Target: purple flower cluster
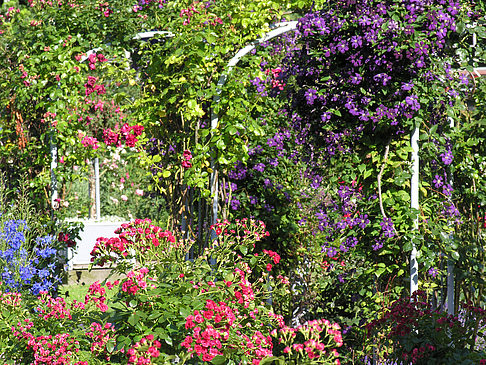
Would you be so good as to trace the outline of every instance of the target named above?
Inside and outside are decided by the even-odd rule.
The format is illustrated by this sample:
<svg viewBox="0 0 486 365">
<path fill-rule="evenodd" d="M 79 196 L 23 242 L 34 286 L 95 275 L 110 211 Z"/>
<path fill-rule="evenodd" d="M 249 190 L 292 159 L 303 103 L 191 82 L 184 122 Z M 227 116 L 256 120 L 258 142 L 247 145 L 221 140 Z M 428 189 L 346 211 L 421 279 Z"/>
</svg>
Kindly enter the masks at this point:
<svg viewBox="0 0 486 365">
<path fill-rule="evenodd" d="M 417 80 L 436 77 L 425 70 L 434 60 L 445 52 L 448 32 L 455 31 L 457 10 L 460 3 L 440 0 L 405 0 L 397 2 L 357 0 L 353 1 L 334 1 L 332 8 L 309 13 L 299 20 L 298 29 L 301 47 L 288 57 L 282 73 L 295 79 L 295 91 L 289 90 L 293 108 L 299 117 L 293 124 L 298 134 L 297 144 L 318 145 L 323 156 L 330 157 L 340 153 L 347 153 L 357 140 L 364 135 L 387 130 L 390 135 L 401 133 L 411 124 L 408 120 L 412 119 L 422 107 L 415 90 Z M 450 163 L 451 155 L 444 152 L 443 160 Z M 419 37 L 418 29 L 425 30 L 426 37 Z M 391 12 L 397 15 L 390 19 Z"/>
<path fill-rule="evenodd" d="M 380 222 L 380 225 L 382 229 L 382 233 L 384 237 L 389 238 L 393 238 L 395 235 L 395 230 L 393 222 L 391 218 L 383 218 L 382 222 Z"/>
<path fill-rule="evenodd" d="M 357 202 L 363 200 L 363 196 L 361 192 L 361 188 L 354 186 L 355 184 L 348 185 L 340 184 L 338 192 L 339 202 L 328 201 L 320 206 L 314 216 L 317 221 L 317 230 L 324 233 L 326 242 L 322 246 L 322 251 L 327 253 L 328 257 L 335 257 L 339 251 L 344 253 L 357 246 L 359 238 L 370 223 L 368 215 L 357 212 L 356 208 Z M 336 247 L 336 241 L 339 241 L 339 250 Z"/>
</svg>

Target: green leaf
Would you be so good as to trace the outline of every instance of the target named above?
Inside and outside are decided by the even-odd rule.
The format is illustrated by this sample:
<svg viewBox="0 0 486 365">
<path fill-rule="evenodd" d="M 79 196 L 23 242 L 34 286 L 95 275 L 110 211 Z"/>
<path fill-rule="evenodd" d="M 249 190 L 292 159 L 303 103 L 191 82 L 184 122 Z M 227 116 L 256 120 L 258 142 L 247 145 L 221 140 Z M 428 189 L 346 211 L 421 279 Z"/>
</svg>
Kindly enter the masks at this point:
<svg viewBox="0 0 486 365">
<path fill-rule="evenodd" d="M 239 249 L 242 254 L 245 255 L 248 253 L 248 249 L 247 246 L 241 245 L 240 245 Z"/>
<path fill-rule="evenodd" d="M 168 345 L 172 346 L 173 344 L 172 338 L 168 335 L 164 338 L 164 340 Z"/>
<path fill-rule="evenodd" d="M 115 347 L 115 341 L 113 340 L 109 340 L 106 344 L 106 350 L 108 353 L 112 353 L 114 351 Z"/>
<path fill-rule="evenodd" d="M 168 178 L 171 174 L 172 173 L 168 170 L 164 170 L 162 173 L 162 175 L 164 178 Z"/>
<path fill-rule="evenodd" d="M 222 139 L 218 139 L 216 143 L 216 147 L 220 150 L 224 150 L 226 146 L 224 141 Z"/>
<path fill-rule="evenodd" d="M 132 313 L 128 319 L 128 323 L 133 326 L 135 326 L 138 322 L 140 318 L 140 317 L 136 312 Z"/>
<path fill-rule="evenodd" d="M 230 135 L 235 135 L 237 133 L 237 129 L 233 126 L 229 126 L 231 127 L 228 127 L 228 131 Z"/>
<path fill-rule="evenodd" d="M 381 267 L 377 269 L 374 272 L 375 276 L 379 277 L 385 272 L 386 268 Z"/>
<path fill-rule="evenodd" d="M 184 307 L 181 307 L 179 313 L 182 317 L 187 318 L 190 314 L 191 316 L 191 311 L 188 309 Z"/>
<path fill-rule="evenodd" d="M 228 281 L 232 282 L 234 279 L 234 274 L 231 272 L 230 272 L 225 276 L 225 280 Z"/>
<path fill-rule="evenodd" d="M 218 355 L 212 359 L 211 362 L 212 364 L 217 365 L 224 364 L 226 361 L 226 357 L 222 355 Z"/>
<path fill-rule="evenodd" d="M 273 364 L 276 362 L 279 364 L 285 364 L 285 360 L 280 357 L 272 356 L 270 357 L 268 357 L 261 360 L 259 364 L 262 365 L 269 364 Z"/>
</svg>

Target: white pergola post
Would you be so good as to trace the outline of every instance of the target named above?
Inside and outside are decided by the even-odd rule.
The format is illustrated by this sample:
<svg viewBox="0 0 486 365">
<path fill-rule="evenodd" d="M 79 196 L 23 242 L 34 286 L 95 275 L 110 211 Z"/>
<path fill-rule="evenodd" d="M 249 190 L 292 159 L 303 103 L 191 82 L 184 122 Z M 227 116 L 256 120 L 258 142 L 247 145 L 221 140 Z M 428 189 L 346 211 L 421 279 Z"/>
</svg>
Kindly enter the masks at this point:
<svg viewBox="0 0 486 365">
<path fill-rule="evenodd" d="M 50 137 L 50 151 L 51 161 L 50 165 L 51 179 L 51 206 L 53 210 L 59 209 L 58 192 L 58 183 L 55 171 L 58 165 L 57 158 L 58 153 L 57 148 L 57 144 L 55 138 L 55 130 L 51 128 L 50 134 L 49 139 Z"/>
<path fill-rule="evenodd" d="M 95 193 L 96 213 L 96 220 L 100 220 L 101 219 L 100 206 L 101 208 L 100 199 L 100 182 L 99 163 L 99 159 L 97 156 L 94 160 L 95 183 Z"/>
<path fill-rule="evenodd" d="M 419 204 L 419 154 L 418 156 L 419 148 L 418 144 L 419 136 L 419 125 L 415 125 L 411 137 L 411 146 L 412 150 L 411 159 L 412 168 L 411 187 L 411 209 L 417 210 L 413 223 L 413 228 L 414 236 L 412 239 L 412 250 L 410 256 L 410 295 L 411 295 L 418 290 L 418 272 L 417 251 L 415 239 L 419 232 L 419 218 L 418 214 Z"/>
</svg>

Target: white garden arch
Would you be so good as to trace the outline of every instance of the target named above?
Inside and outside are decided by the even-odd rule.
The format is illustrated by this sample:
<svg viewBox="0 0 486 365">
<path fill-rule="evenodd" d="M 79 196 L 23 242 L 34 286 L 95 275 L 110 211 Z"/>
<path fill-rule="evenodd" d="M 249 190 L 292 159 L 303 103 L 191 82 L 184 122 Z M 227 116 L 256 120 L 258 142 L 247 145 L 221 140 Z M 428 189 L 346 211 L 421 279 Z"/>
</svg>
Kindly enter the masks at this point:
<svg viewBox="0 0 486 365">
<path fill-rule="evenodd" d="M 213 99 L 213 105 L 220 103 L 220 95 L 228 77 L 233 69 L 243 57 L 253 50 L 259 45 L 276 37 L 283 34 L 297 29 L 297 21 L 286 22 L 278 23 L 272 26 L 272 30 L 264 34 L 264 35 L 238 51 L 231 59 L 226 66 L 225 71 L 220 77 L 217 84 L 217 93 Z M 419 198 L 420 174 L 419 145 L 418 145 L 420 130 L 417 124 L 411 134 L 411 168 L 412 172 L 411 183 L 411 203 L 410 207 L 418 212 L 420 205 Z M 216 169 L 216 163 L 213 158 L 211 162 L 212 171 L 209 183 L 212 196 L 211 220 L 211 224 L 215 224 L 218 216 L 219 205 L 218 190 L 218 175 Z M 58 195 L 55 171 L 57 167 L 57 147 L 53 136 L 51 136 L 51 203 L 54 209 L 56 207 Z M 412 293 L 418 290 L 418 272 L 417 251 L 415 240 L 412 240 L 412 250 L 410 256 L 410 292 Z M 454 309 L 454 288 L 453 263 L 448 263 L 447 288 L 447 304 L 449 313 L 453 313 Z M 99 174 L 99 162 L 97 157 L 94 162 L 95 170 L 96 219 L 100 219 L 100 197 Z M 148 32 L 140 32 L 133 37 L 134 40 L 147 40 L 157 36 L 161 36 L 165 38 L 169 38 L 175 35 L 171 32 L 167 31 L 152 31 Z M 219 117 L 211 107 L 211 129 L 215 129 L 218 127 Z M 486 68 L 476 68 L 473 76 L 478 77 L 486 75 Z M 414 232 L 418 232 L 418 213 L 414 219 Z M 101 48 L 89 50 L 86 55 L 81 61 L 86 60 L 90 54 L 94 53 Z M 127 59 L 131 59 L 131 55 L 128 51 L 124 54 Z"/>
</svg>

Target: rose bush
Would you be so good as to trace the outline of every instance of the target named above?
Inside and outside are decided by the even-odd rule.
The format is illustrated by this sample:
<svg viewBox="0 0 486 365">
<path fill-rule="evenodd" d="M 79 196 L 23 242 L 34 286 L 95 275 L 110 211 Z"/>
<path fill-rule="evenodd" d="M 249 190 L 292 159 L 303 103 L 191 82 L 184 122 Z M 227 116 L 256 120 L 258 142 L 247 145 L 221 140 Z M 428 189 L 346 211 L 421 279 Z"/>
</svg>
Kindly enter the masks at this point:
<svg viewBox="0 0 486 365">
<path fill-rule="evenodd" d="M 263 222 L 245 218 L 234 222 L 222 221 L 211 227 L 216 239 L 196 258 L 185 260 L 191 251 L 192 241 L 178 239 L 170 232 L 152 224 L 149 219 L 125 223 L 116 231 L 117 237 L 99 238 L 93 251 L 93 263 L 99 265 L 113 265 L 115 273 L 124 274 L 122 279 L 102 283 L 96 282 L 90 286 L 83 302 L 70 301 L 41 292 L 37 299 L 29 299 L 15 293 L 3 293 L 1 305 L 3 347 L 0 354 L 13 364 L 17 361 L 30 361 L 37 364 L 55 364 L 63 361 L 74 364 L 118 363 L 127 364 L 135 363 L 162 364 L 171 362 L 188 363 L 236 364 L 241 362 L 257 364 L 262 363 L 339 363 L 338 347 L 342 346 L 340 327 L 325 320 L 314 321 L 294 329 L 286 325 L 282 316 L 274 312 L 272 303 L 274 294 L 289 291 L 288 278 L 272 275 L 275 265 L 280 264 L 280 256 L 276 251 L 258 249 L 256 243 L 269 234 Z"/>
</svg>

